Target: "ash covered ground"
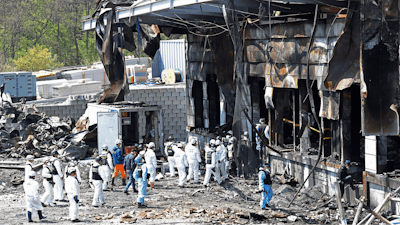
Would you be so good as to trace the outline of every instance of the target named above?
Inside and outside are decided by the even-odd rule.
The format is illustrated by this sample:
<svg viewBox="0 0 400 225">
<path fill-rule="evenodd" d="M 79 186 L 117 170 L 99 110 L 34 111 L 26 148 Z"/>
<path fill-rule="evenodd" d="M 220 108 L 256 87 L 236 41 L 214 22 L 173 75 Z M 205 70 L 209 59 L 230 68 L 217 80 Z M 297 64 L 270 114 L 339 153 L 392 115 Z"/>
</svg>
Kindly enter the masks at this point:
<svg viewBox="0 0 400 225">
<path fill-rule="evenodd" d="M 280 183 L 280 179 L 273 177 L 273 187 L 274 195 L 270 203 L 271 207 L 267 210 L 261 210 L 259 206 L 260 193 L 255 192 L 258 188 L 258 181 L 256 177 L 248 179 L 233 177 L 222 185 L 212 182 L 210 187 L 204 188 L 202 184 L 195 184 L 191 181 L 186 183 L 184 188 L 178 188 L 177 178 L 165 177 L 155 182 L 155 189 L 147 188 L 146 204 L 147 208 L 138 208 L 136 201 L 137 194 L 130 189 L 129 195 L 124 194 L 120 176 L 116 179 L 113 191 L 104 191 L 106 203 L 105 207 L 95 208 L 91 205 L 94 190 L 89 187 L 88 180 L 89 167 L 80 167 L 82 179 L 78 216 L 81 222 L 77 224 L 114 224 L 125 223 L 148 224 L 339 224 L 339 218 L 335 198 L 323 193 L 321 188 L 317 186 L 303 190 L 298 196 L 290 208 L 286 207 L 296 192 L 296 188 L 289 185 Z M 9 169 L 0 169 L 1 182 L 0 187 L 0 224 L 27 224 L 23 185 L 12 185 L 11 180 L 18 180 L 24 176 L 23 170 Z M 33 218 L 36 224 L 70 224 L 68 217 L 69 202 L 63 202 L 54 207 L 45 207 L 43 211 L 48 218 L 39 222 L 35 211 Z M 346 215 L 349 223 L 354 216 L 356 208 L 349 206 L 346 210 Z M 35 179 L 41 183 L 40 194 L 45 192 L 42 184 L 41 169 Z M 364 211 L 361 218 L 367 215 Z M 203 176 L 199 176 L 202 182 Z M 63 163 L 63 168 L 67 163 Z"/>
</svg>

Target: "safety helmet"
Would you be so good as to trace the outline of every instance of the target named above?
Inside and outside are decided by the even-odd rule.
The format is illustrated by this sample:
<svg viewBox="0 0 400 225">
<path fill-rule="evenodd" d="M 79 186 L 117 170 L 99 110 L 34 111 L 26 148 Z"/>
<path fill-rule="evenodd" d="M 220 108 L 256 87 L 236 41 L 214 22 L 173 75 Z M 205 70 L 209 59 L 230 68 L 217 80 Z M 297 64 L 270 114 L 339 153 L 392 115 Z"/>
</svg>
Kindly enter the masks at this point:
<svg viewBox="0 0 400 225">
<path fill-rule="evenodd" d="M 30 171 L 28 174 L 29 178 L 30 178 L 34 179 L 36 175 L 37 174 L 33 171 Z"/>
<path fill-rule="evenodd" d="M 261 123 L 265 123 L 266 121 L 266 119 L 264 118 L 262 118 L 258 121 Z"/>
<path fill-rule="evenodd" d="M 247 131 L 245 131 L 244 134 L 244 136 L 248 136 L 249 135 Z"/>
<path fill-rule="evenodd" d="M 270 164 L 267 163 L 262 166 L 264 167 L 270 167 Z"/>
<path fill-rule="evenodd" d="M 210 146 L 214 146 L 216 143 L 215 139 L 211 139 L 210 142 Z"/>
<path fill-rule="evenodd" d="M 32 155 L 27 155 L 26 160 L 31 161 L 29 160 L 34 160 L 34 156 Z"/>
<path fill-rule="evenodd" d="M 230 130 L 226 133 L 229 135 L 233 135 L 233 134 L 232 130 Z"/>
<path fill-rule="evenodd" d="M 216 140 L 215 143 L 215 145 L 219 146 L 221 144 L 220 140 Z"/>
<path fill-rule="evenodd" d="M 73 167 L 69 167 L 67 171 L 68 174 L 76 173 L 76 169 Z"/>
<path fill-rule="evenodd" d="M 168 139 L 168 141 L 173 141 L 175 139 L 171 136 L 169 136 Z"/>
<path fill-rule="evenodd" d="M 197 139 L 193 138 L 190 140 L 190 144 L 195 145 L 197 141 L 195 140 Z"/>
<path fill-rule="evenodd" d="M 148 146 L 149 149 L 154 149 L 155 147 L 155 146 L 154 142 L 150 142 Z"/>
<path fill-rule="evenodd" d="M 217 135 L 216 140 L 221 140 L 221 138 L 222 137 L 218 136 Z"/>
<path fill-rule="evenodd" d="M 51 153 L 54 158 L 56 155 L 58 155 L 58 151 L 57 150 L 53 150 Z"/>
<path fill-rule="evenodd" d="M 350 164 L 352 162 L 350 160 L 346 160 L 345 163 L 346 164 Z"/>
<path fill-rule="evenodd" d="M 121 139 L 117 139 L 115 142 L 116 145 L 121 144 L 122 144 L 122 140 Z"/>
<path fill-rule="evenodd" d="M 140 144 L 138 146 L 138 151 L 139 151 L 143 150 L 143 146 L 144 145 Z"/>
<path fill-rule="evenodd" d="M 177 147 L 179 148 L 183 148 L 183 147 L 182 143 L 178 143 Z"/>
<path fill-rule="evenodd" d="M 106 150 L 108 150 L 108 147 L 105 143 L 102 147 L 103 151 Z"/>
</svg>

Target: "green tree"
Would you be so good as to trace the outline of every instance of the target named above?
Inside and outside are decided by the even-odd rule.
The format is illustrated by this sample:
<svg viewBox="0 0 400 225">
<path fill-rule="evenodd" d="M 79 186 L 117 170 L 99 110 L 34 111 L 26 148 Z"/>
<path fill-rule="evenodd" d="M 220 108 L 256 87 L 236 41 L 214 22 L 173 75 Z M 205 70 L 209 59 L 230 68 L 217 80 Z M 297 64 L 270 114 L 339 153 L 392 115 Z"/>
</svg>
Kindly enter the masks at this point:
<svg viewBox="0 0 400 225">
<path fill-rule="evenodd" d="M 56 57 L 52 57 L 50 52 L 49 49 L 39 45 L 37 45 L 23 53 L 19 53 L 21 56 L 14 60 L 13 61 L 13 62 L 19 71 L 38 71 L 40 70 L 53 68 L 63 66 L 62 64 L 57 63 Z"/>
</svg>

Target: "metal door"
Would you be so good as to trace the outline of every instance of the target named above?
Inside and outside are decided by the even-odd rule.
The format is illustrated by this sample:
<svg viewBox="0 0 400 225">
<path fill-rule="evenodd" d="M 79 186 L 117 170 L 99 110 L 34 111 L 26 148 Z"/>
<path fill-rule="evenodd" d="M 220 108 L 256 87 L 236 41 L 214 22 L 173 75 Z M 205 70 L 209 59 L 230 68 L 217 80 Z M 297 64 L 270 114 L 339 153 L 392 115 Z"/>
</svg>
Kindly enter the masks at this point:
<svg viewBox="0 0 400 225">
<path fill-rule="evenodd" d="M 112 150 L 115 146 L 115 142 L 120 136 L 119 116 L 117 111 L 112 111 L 114 112 L 99 112 L 97 113 L 97 117 L 98 147 L 99 155 L 100 155 L 102 151 L 102 147 L 105 143 L 107 145 L 109 150 Z"/>
</svg>

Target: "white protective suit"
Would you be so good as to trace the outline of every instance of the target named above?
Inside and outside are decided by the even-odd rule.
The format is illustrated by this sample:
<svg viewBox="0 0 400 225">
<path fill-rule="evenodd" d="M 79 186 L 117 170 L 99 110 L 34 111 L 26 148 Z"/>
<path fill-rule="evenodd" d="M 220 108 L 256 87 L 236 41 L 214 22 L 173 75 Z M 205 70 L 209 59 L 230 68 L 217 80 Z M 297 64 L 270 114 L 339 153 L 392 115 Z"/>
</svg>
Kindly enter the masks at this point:
<svg viewBox="0 0 400 225">
<path fill-rule="evenodd" d="M 52 168 L 54 167 L 56 171 L 52 171 L 53 169 L 50 170 L 52 175 L 53 175 L 53 180 L 55 184 L 54 187 L 54 198 L 57 202 L 57 200 L 62 200 L 64 199 L 63 188 L 63 181 L 62 183 L 63 175 L 60 163 L 58 158 L 54 157 L 52 157 L 50 161 L 50 163 L 53 165 L 49 167 Z"/>
<path fill-rule="evenodd" d="M 39 183 L 33 179 L 29 178 L 24 182 L 24 184 L 23 185 L 25 193 L 26 201 L 27 211 L 32 212 L 33 212 L 33 209 L 40 210 L 44 210 L 40 201 L 40 197 L 38 191 L 39 187 Z"/>
<path fill-rule="evenodd" d="M 29 179 L 29 176 L 28 175 L 33 169 L 32 163 L 29 161 L 27 161 L 25 167 L 25 181 Z"/>
<path fill-rule="evenodd" d="M 222 181 L 220 175 L 219 170 L 216 169 L 217 165 L 218 165 L 217 160 L 216 154 L 214 148 L 208 147 L 206 147 L 206 154 L 205 158 L 206 162 L 206 171 L 203 183 L 203 185 L 207 185 L 208 184 L 212 173 L 216 177 L 217 181 L 219 184 L 223 182 Z"/>
<path fill-rule="evenodd" d="M 89 182 L 93 184 L 94 188 L 94 194 L 92 204 L 94 206 L 98 206 L 98 202 L 100 201 L 100 204 L 104 204 L 105 202 L 104 195 L 102 187 L 102 178 L 99 171 L 100 171 L 101 165 L 97 162 L 93 162 L 90 168 L 89 175 Z"/>
<path fill-rule="evenodd" d="M 53 203 L 54 197 L 53 187 L 52 184 L 49 182 L 52 181 L 53 176 L 51 175 L 49 166 L 48 165 L 44 165 L 42 170 L 43 184 L 43 185 L 45 189 L 45 193 L 42 195 L 41 200 L 42 203 L 46 203 L 47 202 L 50 206 L 54 206 L 54 201 Z"/>
<path fill-rule="evenodd" d="M 166 142 L 165 145 L 164 152 L 167 157 L 168 162 L 169 166 L 170 176 L 173 177 L 175 176 L 175 166 L 176 166 L 174 154 L 177 147 L 172 143 L 174 142 Z M 172 149 L 172 155 L 169 154 L 169 153 Z"/>
<path fill-rule="evenodd" d="M 226 178 L 227 180 L 228 176 L 226 172 L 225 165 L 226 167 L 226 160 L 227 150 L 224 145 L 219 145 L 216 149 L 216 151 L 218 167 L 220 174 L 225 180 Z"/>
<path fill-rule="evenodd" d="M 70 206 L 69 209 L 69 215 L 71 220 L 73 220 L 77 219 L 78 208 L 78 204 L 75 200 L 74 198 L 75 196 L 79 196 L 79 184 L 76 177 L 74 176 L 68 176 L 65 181 L 65 190 L 67 194 Z"/>
<path fill-rule="evenodd" d="M 102 161 L 101 165 L 99 169 L 99 173 L 103 180 L 103 182 L 102 189 L 105 190 L 108 188 L 108 183 L 110 180 L 111 175 L 111 171 L 113 171 L 113 165 L 112 156 L 110 152 L 103 151 L 100 157 L 102 157 Z"/>
<path fill-rule="evenodd" d="M 188 160 L 189 166 L 189 168 L 187 180 L 190 180 L 193 176 L 194 178 L 194 183 L 196 183 L 198 182 L 199 164 L 201 161 L 200 152 L 197 146 L 193 146 L 192 144 L 188 144 L 185 149 L 185 152 Z"/>
<path fill-rule="evenodd" d="M 177 147 L 176 146 L 175 152 L 174 159 L 175 157 L 176 166 L 178 170 L 179 178 L 178 184 L 179 186 L 183 186 L 186 178 L 186 167 L 188 166 L 188 162 L 186 154 L 183 150 Z"/>
<path fill-rule="evenodd" d="M 66 166 L 64 172 L 64 176 L 65 178 L 68 177 L 66 173 L 67 173 L 68 168 L 75 168 L 76 172 L 75 178 L 78 180 L 78 183 L 81 183 L 82 180 L 81 179 L 80 171 L 79 170 L 79 163 L 77 164 L 70 163 L 70 164 Z"/>
<path fill-rule="evenodd" d="M 148 149 L 145 154 L 144 156 L 148 173 L 149 175 L 150 173 L 150 177 L 149 181 L 152 183 L 154 183 L 155 182 L 156 172 L 157 165 L 156 156 L 153 150 L 152 149 Z"/>
</svg>

